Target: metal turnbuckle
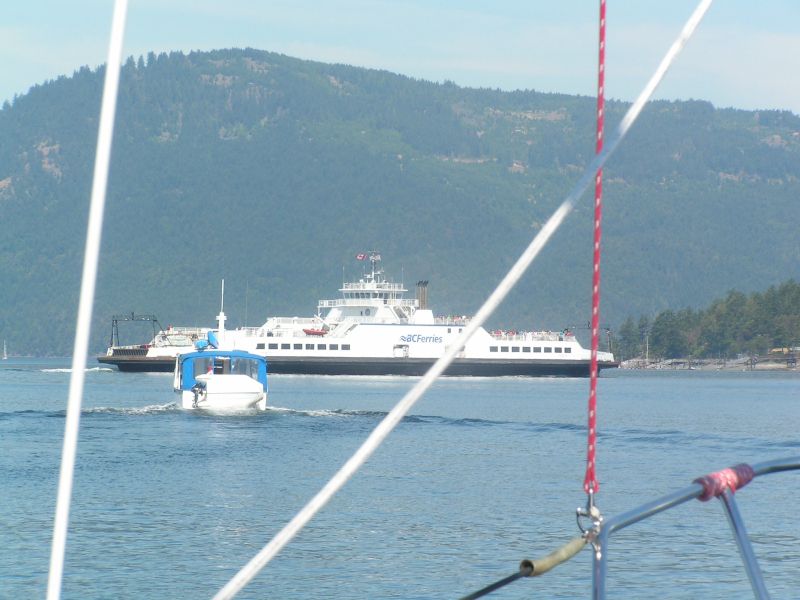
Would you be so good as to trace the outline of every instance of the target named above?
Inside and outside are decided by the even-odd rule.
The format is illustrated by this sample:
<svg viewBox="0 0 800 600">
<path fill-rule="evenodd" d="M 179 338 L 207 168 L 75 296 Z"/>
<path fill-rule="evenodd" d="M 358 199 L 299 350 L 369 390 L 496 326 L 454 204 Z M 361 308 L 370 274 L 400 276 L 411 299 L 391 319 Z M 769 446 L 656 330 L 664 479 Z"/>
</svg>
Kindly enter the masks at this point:
<svg viewBox="0 0 800 600">
<path fill-rule="evenodd" d="M 596 557 L 599 560 L 601 556 L 601 548 L 598 539 L 603 521 L 603 517 L 599 509 L 594 503 L 594 494 L 590 491 L 587 497 L 587 503 L 585 508 L 578 507 L 576 510 L 576 517 L 577 525 L 583 536 L 593 547 Z M 590 527 L 584 526 L 583 519 L 588 519 L 591 523 Z"/>
</svg>

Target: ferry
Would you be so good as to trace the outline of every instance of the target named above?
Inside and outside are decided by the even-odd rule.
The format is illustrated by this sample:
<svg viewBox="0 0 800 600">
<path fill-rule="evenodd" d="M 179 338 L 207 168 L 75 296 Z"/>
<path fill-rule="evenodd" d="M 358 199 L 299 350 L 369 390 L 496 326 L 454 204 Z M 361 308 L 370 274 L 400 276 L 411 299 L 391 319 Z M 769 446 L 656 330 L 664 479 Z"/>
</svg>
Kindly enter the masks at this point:
<svg viewBox="0 0 800 600">
<path fill-rule="evenodd" d="M 417 282 L 416 298 L 407 298 L 405 285 L 386 279 L 378 251 L 355 255 L 369 265 L 357 281 L 344 282 L 338 299 L 319 300 L 317 314 L 311 317 L 271 317 L 262 326 L 224 330 L 224 316 L 220 314 L 217 332 L 222 348 L 230 347 L 267 357 L 271 373 L 342 375 L 398 375 L 421 376 L 452 345 L 469 321 L 467 316 L 435 316 L 427 305 L 427 281 Z M 461 350 L 444 374 L 451 376 L 589 376 L 590 351 L 582 347 L 571 331 L 489 331 L 480 327 Z M 152 345 L 139 348 L 139 356 L 131 356 L 131 347 L 110 347 L 105 355 L 97 357 L 101 363 L 115 365 L 122 371 L 172 370 L 177 353 L 193 351 L 193 347 L 172 346 L 169 350 Z M 598 352 L 598 369 L 618 367 L 611 352 Z"/>
<path fill-rule="evenodd" d="M 195 351 L 197 342 L 206 339 L 211 328 L 205 327 L 161 326 L 155 315 L 131 314 L 115 315 L 112 319 L 111 339 L 106 354 L 96 357 L 100 363 L 117 366 L 121 371 L 144 372 L 173 372 L 177 356 Z M 149 342 L 140 344 L 126 345 L 119 345 L 119 322 L 151 322 L 153 329 L 153 336 Z"/>
</svg>

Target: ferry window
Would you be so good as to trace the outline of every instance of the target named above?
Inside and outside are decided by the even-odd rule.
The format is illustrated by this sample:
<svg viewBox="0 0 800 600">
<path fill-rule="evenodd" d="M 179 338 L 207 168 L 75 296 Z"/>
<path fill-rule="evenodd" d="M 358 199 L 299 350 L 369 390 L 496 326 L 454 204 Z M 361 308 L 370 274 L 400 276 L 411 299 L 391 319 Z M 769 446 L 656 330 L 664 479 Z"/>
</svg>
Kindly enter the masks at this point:
<svg viewBox="0 0 800 600">
<path fill-rule="evenodd" d="M 306 344 L 305 347 L 306 350 L 313 350 L 314 348 L 314 344 Z"/>
<path fill-rule="evenodd" d="M 567 353 L 571 353 L 571 349 L 570 347 L 566 347 L 565 349 L 564 347 L 564 352 Z"/>
<path fill-rule="evenodd" d="M 459 328 L 458 332 L 461 333 L 463 330 L 463 328 Z"/>
<path fill-rule="evenodd" d="M 452 332 L 450 327 L 449 329 L 448 327 L 447 332 L 448 334 Z"/>
<path fill-rule="evenodd" d="M 490 346 L 489 348 L 490 352 L 498 352 L 498 347 L 496 346 Z"/>
<path fill-rule="evenodd" d="M 515 346 L 511 348 L 512 353 L 513 352 L 520 352 L 520 347 Z"/>
<path fill-rule="evenodd" d="M 318 344 L 317 347 L 318 350 L 325 350 L 327 349 L 327 345 L 325 344 Z"/>
<path fill-rule="evenodd" d="M 555 347 L 555 352 L 558 353 L 562 353 L 562 347 Z"/>
<path fill-rule="evenodd" d="M 277 349 L 278 349 L 278 344 L 276 343 L 270 343 L 268 346 L 268 348 L 272 350 Z"/>
<path fill-rule="evenodd" d="M 509 351 L 509 347 L 505 346 L 503 346 L 499 349 L 501 349 L 501 352 L 507 352 Z"/>
<path fill-rule="evenodd" d="M 265 349 L 265 344 L 263 343 L 257 343 L 256 348 L 257 349 Z"/>
<path fill-rule="evenodd" d="M 301 343 L 297 343 L 295 344 L 294 345 L 294 349 L 299 350 L 301 350 L 303 345 Z"/>
<path fill-rule="evenodd" d="M 332 350 L 337 350 L 339 349 L 339 345 L 337 344 L 330 344 L 329 349 Z"/>
<path fill-rule="evenodd" d="M 541 351 L 541 347 L 533 347 L 533 352 L 536 353 L 540 353 Z"/>
<path fill-rule="evenodd" d="M 342 346 L 342 350 L 350 350 L 350 344 L 343 344 Z"/>
<path fill-rule="evenodd" d="M 544 347 L 544 352 L 547 353 L 552 353 L 552 347 Z"/>
<path fill-rule="evenodd" d="M 522 347 L 522 351 L 525 353 L 530 353 L 531 351 L 531 347 L 530 347 L 524 346 L 526 347 Z"/>
<path fill-rule="evenodd" d="M 282 344 L 281 345 L 281 349 L 290 349 L 290 344 L 286 343 Z"/>
</svg>

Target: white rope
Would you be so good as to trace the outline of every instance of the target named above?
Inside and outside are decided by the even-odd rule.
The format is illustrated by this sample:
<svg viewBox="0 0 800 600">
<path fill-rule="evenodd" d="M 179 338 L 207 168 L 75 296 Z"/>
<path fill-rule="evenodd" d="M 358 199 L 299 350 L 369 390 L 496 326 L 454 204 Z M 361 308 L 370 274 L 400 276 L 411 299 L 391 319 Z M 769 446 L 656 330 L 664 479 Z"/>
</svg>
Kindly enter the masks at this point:
<svg viewBox="0 0 800 600">
<path fill-rule="evenodd" d="M 406 394 L 373 431 L 355 453 L 320 491 L 300 510 L 295 517 L 214 596 L 214 600 L 230 599 L 252 580 L 313 517 L 367 460 L 393 429 L 452 362 L 456 355 L 476 331 L 494 311 L 518 281 L 570 212 L 597 172 L 602 167 L 631 127 L 670 66 L 709 8 L 712 0 L 702 0 L 667 53 L 656 71 L 618 126 L 613 140 L 586 168 L 583 175 L 567 197 L 550 218 L 455 341 L 410 391 Z"/>
<path fill-rule="evenodd" d="M 685 24 L 678 37 L 667 52 L 653 75 L 620 124 L 620 128 L 627 129 L 638 116 L 647 101 L 661 81 L 677 56 L 681 52 L 688 40 L 692 36 L 714 0 L 702 0 Z"/>
<path fill-rule="evenodd" d="M 112 140 L 127 4 L 127 0 L 117 0 L 115 4 L 107 60 L 98 134 L 95 164 L 86 239 L 84 261 L 71 373 L 57 502 L 55 516 L 47 594 L 47 600 L 56 600 L 60 598 L 68 523 L 81 408 L 98 261 Z"/>
</svg>

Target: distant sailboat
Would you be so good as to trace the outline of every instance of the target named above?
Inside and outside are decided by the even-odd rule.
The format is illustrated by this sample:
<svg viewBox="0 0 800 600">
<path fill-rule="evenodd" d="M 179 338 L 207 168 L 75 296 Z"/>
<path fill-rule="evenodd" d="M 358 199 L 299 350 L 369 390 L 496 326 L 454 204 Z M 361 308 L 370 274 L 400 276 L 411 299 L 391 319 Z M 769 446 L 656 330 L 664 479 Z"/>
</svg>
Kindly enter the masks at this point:
<svg viewBox="0 0 800 600">
<path fill-rule="evenodd" d="M 8 359 L 6 342 L 4 339 L 3 348 L 3 354 L 2 358 L 3 360 L 7 360 Z"/>
</svg>

